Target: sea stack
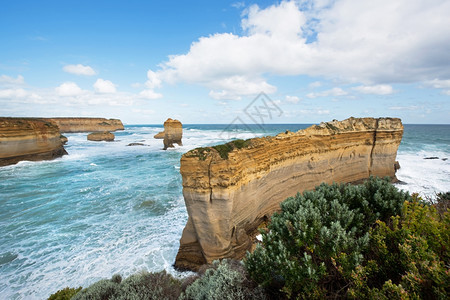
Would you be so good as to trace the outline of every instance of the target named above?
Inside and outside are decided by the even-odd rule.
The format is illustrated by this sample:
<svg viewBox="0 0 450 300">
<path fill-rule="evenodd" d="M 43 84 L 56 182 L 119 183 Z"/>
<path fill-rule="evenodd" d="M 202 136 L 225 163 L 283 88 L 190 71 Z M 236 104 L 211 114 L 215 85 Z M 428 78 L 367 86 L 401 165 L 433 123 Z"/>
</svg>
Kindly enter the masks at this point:
<svg viewBox="0 0 450 300">
<path fill-rule="evenodd" d="M 163 139 L 164 146 L 163 150 L 167 150 L 167 148 L 172 148 L 174 147 L 174 143 L 179 144 L 177 145 L 182 146 L 182 123 L 178 120 L 174 120 L 170 118 L 168 118 L 164 123 L 164 131 L 160 132 L 153 137 L 156 139 Z"/>
<path fill-rule="evenodd" d="M 103 131 L 105 132 L 97 132 L 91 133 L 87 135 L 87 140 L 92 141 L 114 141 L 115 137 L 115 135 L 108 131 Z"/>
<path fill-rule="evenodd" d="M 67 153 L 64 148 L 60 137 L 61 135 L 58 127 L 53 123 L 41 119 L 29 118 L 10 118 L 0 117 L 0 166 L 4 166 L 16 163 L 23 160 L 35 161 L 44 160 L 48 160 L 63 156 Z"/>
<path fill-rule="evenodd" d="M 395 166 L 397 150 L 402 138 L 403 126 L 400 119 L 392 118 L 350 118 L 343 121 L 334 121 L 312 126 L 294 133 L 288 131 L 273 137 L 256 138 L 244 141 L 238 140 L 219 146 L 194 149 L 182 156 L 180 171 L 182 176 L 183 194 L 188 214 L 188 220 L 181 238 L 175 266 L 181 269 L 197 270 L 203 264 L 222 258 L 242 258 L 252 246 L 259 225 L 280 209 L 279 204 L 288 197 L 313 188 L 323 182 L 330 184 L 334 182 L 343 183 L 357 182 L 375 176 L 395 178 Z"/>
</svg>

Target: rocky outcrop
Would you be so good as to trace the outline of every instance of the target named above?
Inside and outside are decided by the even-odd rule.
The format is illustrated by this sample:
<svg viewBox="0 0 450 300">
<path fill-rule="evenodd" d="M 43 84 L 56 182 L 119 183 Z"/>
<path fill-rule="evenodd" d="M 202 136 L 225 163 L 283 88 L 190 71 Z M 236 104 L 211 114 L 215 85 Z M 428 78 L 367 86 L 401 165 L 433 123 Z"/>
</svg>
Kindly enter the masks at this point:
<svg viewBox="0 0 450 300">
<path fill-rule="evenodd" d="M 155 135 L 154 136 L 155 139 L 164 139 L 165 133 L 163 130 L 162 132 L 160 132 Z"/>
<path fill-rule="evenodd" d="M 55 123 L 59 128 L 62 133 L 90 132 L 114 131 L 119 130 L 124 130 L 124 127 L 122 123 L 119 119 L 91 118 L 73 118 L 69 117 L 67 118 L 45 118 L 44 120 Z"/>
<path fill-rule="evenodd" d="M 41 119 L 25 118 L 8 118 L 0 117 L 0 166 L 14 164 L 20 161 L 25 160 L 36 161 L 53 159 L 67 154 L 61 142 L 59 128 L 54 124 Z"/>
<path fill-rule="evenodd" d="M 68 141 L 68 138 L 66 136 L 62 135 L 60 135 L 60 138 L 63 145 L 66 145 Z"/>
<path fill-rule="evenodd" d="M 245 141 L 239 140 L 220 146 L 194 149 L 182 156 L 180 170 L 183 182 L 183 194 L 189 217 L 181 238 L 179 251 L 176 258 L 175 266 L 182 269 L 196 270 L 200 265 L 224 257 L 242 258 L 247 250 L 251 248 L 257 227 L 279 209 L 279 204 L 288 197 L 300 192 L 311 189 L 323 182 L 330 183 L 336 182 L 347 183 L 363 180 L 372 175 L 395 177 L 395 162 L 397 150 L 403 134 L 403 127 L 400 119 L 386 118 L 350 118 L 343 121 L 334 121 L 312 126 L 294 133 L 288 132 L 272 137 L 257 138 Z"/>
<path fill-rule="evenodd" d="M 115 135 L 108 131 L 103 131 L 105 132 L 97 132 L 91 133 L 87 135 L 87 140 L 92 141 L 114 141 L 115 137 Z"/>
<path fill-rule="evenodd" d="M 173 148 L 175 143 L 179 145 L 180 146 L 182 146 L 182 124 L 180 121 L 169 118 L 164 123 L 164 131 L 160 132 L 153 137 L 156 139 L 165 139 L 163 140 L 164 146 L 164 151 L 168 148 Z"/>
</svg>

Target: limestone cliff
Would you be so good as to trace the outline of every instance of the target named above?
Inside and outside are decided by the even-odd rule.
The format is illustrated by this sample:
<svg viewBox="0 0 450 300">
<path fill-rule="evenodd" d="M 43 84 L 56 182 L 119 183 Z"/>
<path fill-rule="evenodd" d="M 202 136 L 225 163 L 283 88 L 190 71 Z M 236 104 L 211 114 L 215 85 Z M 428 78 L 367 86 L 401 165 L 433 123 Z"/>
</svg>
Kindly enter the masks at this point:
<svg viewBox="0 0 450 300">
<path fill-rule="evenodd" d="M 68 117 L 66 118 L 45 118 L 44 120 L 55 123 L 60 129 L 61 133 L 89 132 L 98 132 L 109 131 L 124 130 L 124 127 L 122 123 L 119 119 L 91 118 L 74 118 Z"/>
<path fill-rule="evenodd" d="M 354 182 L 365 179 L 372 175 L 395 177 L 395 158 L 403 133 L 403 127 L 400 119 L 386 118 L 350 118 L 341 122 L 335 121 L 312 126 L 294 133 L 290 132 L 282 133 L 274 137 L 257 138 L 245 141 L 240 140 L 220 146 L 194 149 L 182 156 L 180 170 L 183 182 L 183 193 L 189 217 L 180 241 L 180 245 L 175 264 L 177 268 L 196 270 L 200 265 L 224 257 L 242 258 L 246 250 L 251 249 L 252 239 L 257 227 L 279 209 L 279 204 L 288 197 L 305 190 L 311 189 L 323 182 Z"/>
<path fill-rule="evenodd" d="M 67 154 L 62 145 L 59 128 L 54 124 L 41 119 L 25 118 L 8 118 L 0 117 L 0 166 L 14 164 L 23 160 L 46 160 L 55 158 Z"/>
<path fill-rule="evenodd" d="M 177 145 L 182 146 L 182 123 L 178 120 L 174 120 L 170 118 L 168 118 L 164 123 L 164 131 L 160 132 L 153 137 L 156 139 L 163 139 L 164 147 L 164 151 L 165 149 L 174 147 L 174 143 L 179 144 Z"/>
</svg>

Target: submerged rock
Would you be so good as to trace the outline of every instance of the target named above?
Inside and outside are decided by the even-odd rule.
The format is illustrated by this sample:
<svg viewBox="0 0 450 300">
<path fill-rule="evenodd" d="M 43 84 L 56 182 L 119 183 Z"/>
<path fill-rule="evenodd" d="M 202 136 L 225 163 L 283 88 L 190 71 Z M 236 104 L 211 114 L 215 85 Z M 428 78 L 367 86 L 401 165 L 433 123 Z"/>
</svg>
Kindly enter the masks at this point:
<svg viewBox="0 0 450 300">
<path fill-rule="evenodd" d="M 114 141 L 115 137 L 111 132 L 105 131 L 103 132 L 97 132 L 91 133 L 87 136 L 87 140 L 94 141 Z"/>
<path fill-rule="evenodd" d="M 141 143 L 131 143 L 126 146 L 147 146 L 145 144 Z"/>
</svg>

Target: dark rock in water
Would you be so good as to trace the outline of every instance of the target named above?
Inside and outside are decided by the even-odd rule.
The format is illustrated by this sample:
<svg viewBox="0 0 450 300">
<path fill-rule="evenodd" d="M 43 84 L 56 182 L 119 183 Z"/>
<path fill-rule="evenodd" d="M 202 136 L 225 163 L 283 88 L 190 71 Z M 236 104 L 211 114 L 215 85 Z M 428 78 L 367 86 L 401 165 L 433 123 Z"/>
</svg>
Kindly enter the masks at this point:
<svg viewBox="0 0 450 300">
<path fill-rule="evenodd" d="M 18 257 L 18 254 L 9 252 L 5 252 L 7 253 L 0 254 L 0 266 L 1 266 L 8 263 L 13 261 L 14 260 Z"/>
<path fill-rule="evenodd" d="M 439 159 L 439 157 L 425 157 L 427 158 L 423 158 L 426 159 L 431 160 L 435 159 Z"/>
<path fill-rule="evenodd" d="M 399 170 L 401 168 L 399 162 L 397 161 L 395 161 L 394 166 L 395 171 Z"/>
<path fill-rule="evenodd" d="M 443 161 L 447 161 L 449 159 L 447 158 L 442 158 Z"/>
<path fill-rule="evenodd" d="M 131 143 L 126 146 L 147 146 L 145 144 L 141 143 Z"/>
</svg>

